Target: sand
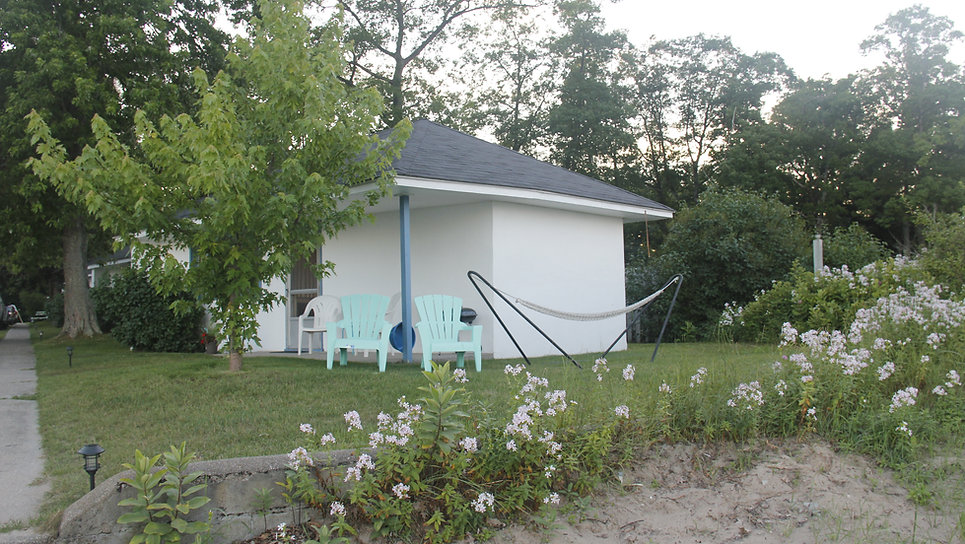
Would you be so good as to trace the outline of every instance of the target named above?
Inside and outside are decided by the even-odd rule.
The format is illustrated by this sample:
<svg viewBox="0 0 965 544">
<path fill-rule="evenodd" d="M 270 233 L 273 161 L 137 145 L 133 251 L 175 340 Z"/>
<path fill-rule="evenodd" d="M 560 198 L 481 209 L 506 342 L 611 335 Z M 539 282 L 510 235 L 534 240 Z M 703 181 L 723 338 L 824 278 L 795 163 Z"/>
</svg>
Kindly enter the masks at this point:
<svg viewBox="0 0 965 544">
<path fill-rule="evenodd" d="M 501 529 L 490 542 L 527 544 L 652 543 L 818 543 L 963 542 L 962 477 L 961 458 L 942 464 L 947 490 L 956 497 L 954 502 L 918 507 L 909 499 L 909 491 L 897 483 L 892 473 L 862 456 L 837 453 L 825 443 L 815 441 L 756 445 L 752 448 L 729 445 L 702 447 L 684 444 L 654 446 L 623 472 L 616 475 L 620 483 L 608 487 L 589 499 L 589 505 L 579 509 L 564 507 L 554 520 Z"/>
</svg>

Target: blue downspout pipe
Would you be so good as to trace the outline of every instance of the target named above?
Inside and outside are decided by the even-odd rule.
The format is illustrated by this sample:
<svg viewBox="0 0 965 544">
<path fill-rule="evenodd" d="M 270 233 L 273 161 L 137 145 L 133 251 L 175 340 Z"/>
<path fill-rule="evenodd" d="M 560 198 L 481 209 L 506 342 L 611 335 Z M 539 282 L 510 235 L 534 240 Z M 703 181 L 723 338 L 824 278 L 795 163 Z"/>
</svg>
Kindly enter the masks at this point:
<svg viewBox="0 0 965 544">
<path fill-rule="evenodd" d="M 400 235 L 401 257 L 401 288 L 403 355 L 403 362 L 411 364 L 413 347 L 411 333 L 412 327 L 411 262 L 410 225 L 410 210 L 409 195 L 400 195 Z"/>
</svg>

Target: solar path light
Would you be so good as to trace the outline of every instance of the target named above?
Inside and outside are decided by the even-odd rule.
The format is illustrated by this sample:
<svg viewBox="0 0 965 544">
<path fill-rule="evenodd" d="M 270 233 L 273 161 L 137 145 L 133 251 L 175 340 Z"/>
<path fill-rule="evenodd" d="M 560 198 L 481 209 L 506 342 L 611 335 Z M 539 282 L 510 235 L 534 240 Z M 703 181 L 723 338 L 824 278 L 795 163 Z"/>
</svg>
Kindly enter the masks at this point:
<svg viewBox="0 0 965 544">
<path fill-rule="evenodd" d="M 95 486 L 95 473 L 100 468 L 99 457 L 104 451 L 104 448 L 97 444 L 87 444 L 78 451 L 77 453 L 83 456 L 84 460 L 84 470 L 89 474 L 90 482 L 90 490 L 93 490 Z"/>
</svg>

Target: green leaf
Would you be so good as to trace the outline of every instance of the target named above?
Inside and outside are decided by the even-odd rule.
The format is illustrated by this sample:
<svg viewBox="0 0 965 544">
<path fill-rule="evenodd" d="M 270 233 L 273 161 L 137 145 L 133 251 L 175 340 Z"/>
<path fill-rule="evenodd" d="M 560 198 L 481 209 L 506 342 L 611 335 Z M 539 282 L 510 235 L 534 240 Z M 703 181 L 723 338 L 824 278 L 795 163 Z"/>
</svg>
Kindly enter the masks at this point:
<svg viewBox="0 0 965 544">
<path fill-rule="evenodd" d="M 118 518 L 117 522 L 121 524 L 140 523 L 147 522 L 150 518 L 148 513 L 145 509 L 141 511 L 131 512 L 126 513 L 122 515 Z M 124 504 L 119 503 L 120 506 Z"/>
<path fill-rule="evenodd" d="M 199 508 L 203 506 L 209 502 L 212 498 L 205 496 L 195 497 L 187 501 L 187 505 L 189 509 L 194 510 Z"/>
<path fill-rule="evenodd" d="M 171 532 L 172 528 L 169 524 L 152 521 L 149 521 L 145 526 L 143 530 L 144 533 L 150 535 L 165 535 Z"/>
</svg>

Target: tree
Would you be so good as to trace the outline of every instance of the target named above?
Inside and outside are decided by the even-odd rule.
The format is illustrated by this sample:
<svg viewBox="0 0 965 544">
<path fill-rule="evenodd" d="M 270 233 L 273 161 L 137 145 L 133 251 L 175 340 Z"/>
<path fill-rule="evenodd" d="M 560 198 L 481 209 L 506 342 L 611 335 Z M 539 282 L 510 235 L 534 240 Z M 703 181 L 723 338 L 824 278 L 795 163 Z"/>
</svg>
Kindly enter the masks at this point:
<svg viewBox="0 0 965 544">
<path fill-rule="evenodd" d="M 809 80 L 801 84 L 774 107 L 770 122 L 753 125 L 731 136 L 727 148 L 718 159 L 716 181 L 720 186 L 762 191 L 774 195 L 803 215 L 811 227 L 824 234 L 830 233 L 830 228 L 846 226 L 852 221 L 848 189 L 854 175 L 854 166 L 864 146 L 864 114 L 862 100 L 853 90 L 853 77 L 834 82 L 827 80 Z"/>
<path fill-rule="evenodd" d="M 564 60 L 564 77 L 559 89 L 559 102 L 549 109 L 548 124 L 553 162 L 565 168 L 607 181 L 613 181 L 615 172 L 625 163 L 634 161 L 639 153 L 629 121 L 631 110 L 627 91 L 619 85 L 616 68 L 622 53 L 628 46 L 625 35 L 618 32 L 604 33 L 599 6 L 592 0 L 560 0 L 555 8 L 566 31 L 553 44 L 554 54 Z"/>
<path fill-rule="evenodd" d="M 164 109 L 182 101 L 185 65 L 216 69 L 221 63 L 226 36 L 213 27 L 214 3 L 206 0 L 168 2 L 159 0 L 99 1 L 64 0 L 54 4 L 41 0 L 0 0 L 0 158 L 0 198 L 5 227 L 0 235 L 4 247 L 13 250 L 2 264 L 16 271 L 62 264 L 64 279 L 65 321 L 62 333 L 71 337 L 99 332 L 87 291 L 87 250 L 92 230 L 85 210 L 64 200 L 34 177 L 23 164 L 32 152 L 23 117 L 34 108 L 48 121 L 52 133 L 72 155 L 94 140 L 85 123 L 95 114 L 109 120 L 127 141 L 135 107 Z"/>
<path fill-rule="evenodd" d="M 691 37 L 653 43 L 647 50 L 637 76 L 638 101 L 645 126 L 651 125 L 644 135 L 658 139 L 647 141 L 650 158 L 659 162 L 652 166 L 664 178 L 672 179 L 667 159 L 681 157 L 680 170 L 686 172 L 679 195 L 685 201 L 693 203 L 706 186 L 703 170 L 712 153 L 721 149 L 728 136 L 762 121 L 760 113 L 765 95 L 782 89 L 791 76 L 782 59 L 774 53 L 743 54 L 727 37 L 710 37 L 699 34 Z M 642 94 L 654 91 L 659 94 L 651 98 Z M 669 154 L 667 140 L 675 149 Z"/>
<path fill-rule="evenodd" d="M 548 42 L 551 38 L 542 32 L 548 26 L 535 19 L 525 21 L 517 12 L 503 10 L 495 12 L 488 25 L 481 30 L 479 46 L 482 50 L 470 49 L 466 55 L 466 61 L 474 67 L 478 91 L 471 88 L 466 91 L 478 96 L 477 101 L 487 126 L 491 127 L 497 142 L 507 148 L 535 156 L 545 143 L 547 111 L 555 95 L 557 83 L 555 75 L 559 59 L 549 53 Z"/>
<path fill-rule="evenodd" d="M 658 258 L 642 263 L 659 271 L 655 276 L 664 280 L 672 274 L 681 273 L 685 279 L 673 315 L 673 328 L 677 333 L 686 321 L 694 326 L 701 336 L 707 337 L 711 334 L 726 303 L 744 304 L 753 299 L 754 294 L 786 276 L 794 262 L 808 254 L 810 246 L 803 222 L 789 207 L 772 198 L 738 190 L 712 190 L 702 193 L 698 204 L 680 211 L 671 226 Z"/>
<path fill-rule="evenodd" d="M 382 0 L 378 2 L 368 2 L 361 0 L 336 0 L 347 15 L 350 27 L 347 36 L 353 45 L 350 55 L 350 69 L 345 73 L 350 83 L 374 82 L 381 88 L 389 104 L 384 120 L 387 125 L 393 125 L 414 111 L 424 109 L 425 104 L 415 104 L 410 98 L 415 94 L 413 68 L 421 68 L 430 74 L 435 71 L 437 63 L 426 58 L 427 54 L 452 34 L 462 30 L 457 28 L 465 19 L 474 14 L 501 9 L 515 9 L 523 6 L 522 2 L 510 0 Z M 436 92 L 430 88 L 424 95 L 432 96 Z M 422 77 L 422 83 L 429 84 L 428 78 Z"/>
<path fill-rule="evenodd" d="M 249 39 L 235 39 L 225 68 L 211 82 L 202 70 L 193 72 L 198 98 L 197 114 L 163 115 L 155 124 L 143 110 L 136 114 L 134 143 L 128 148 L 99 115 L 91 123 L 97 143 L 71 159 L 38 113 L 31 113 L 29 130 L 37 144 L 38 157 L 31 164 L 38 175 L 53 182 L 67 199 L 82 205 L 103 225 L 130 243 L 158 289 L 166 294 L 187 288 L 211 311 L 220 340 L 228 347 L 231 370 L 241 370 L 243 352 L 257 337 L 255 314 L 272 306 L 279 298 L 266 287 L 272 279 L 286 276 L 297 259 L 304 258 L 336 232 L 365 218 L 365 207 L 384 195 L 391 180 L 391 161 L 400 151 L 409 127 L 403 122 L 383 141 L 372 132 L 384 107 L 378 92 L 345 85 L 341 26 L 335 21 L 314 41 L 298 0 L 266 1 L 259 5 L 262 19 L 253 21 Z M 374 181 L 377 186 L 357 200 L 345 201 L 353 184 Z M 178 262 L 168 249 L 190 247 L 198 258 L 190 263 Z M 331 267 L 329 262 L 316 272 L 322 273 Z M 156 243 L 144 242 L 139 232 Z"/>
<path fill-rule="evenodd" d="M 924 7 L 917 5 L 889 16 L 861 46 L 866 51 L 882 51 L 886 57 L 882 65 L 864 74 L 860 81 L 871 121 L 866 129 L 869 143 L 861 161 L 862 176 L 853 188 L 855 205 L 864 216 L 873 217 L 878 226 L 901 250 L 910 251 L 915 241 L 911 209 L 925 209 L 931 212 L 956 212 L 965 202 L 965 170 L 963 161 L 959 159 L 965 151 L 961 136 L 961 115 L 965 102 L 965 78 L 961 67 L 948 60 L 949 46 L 963 37 L 948 18 L 933 15 Z"/>
</svg>

